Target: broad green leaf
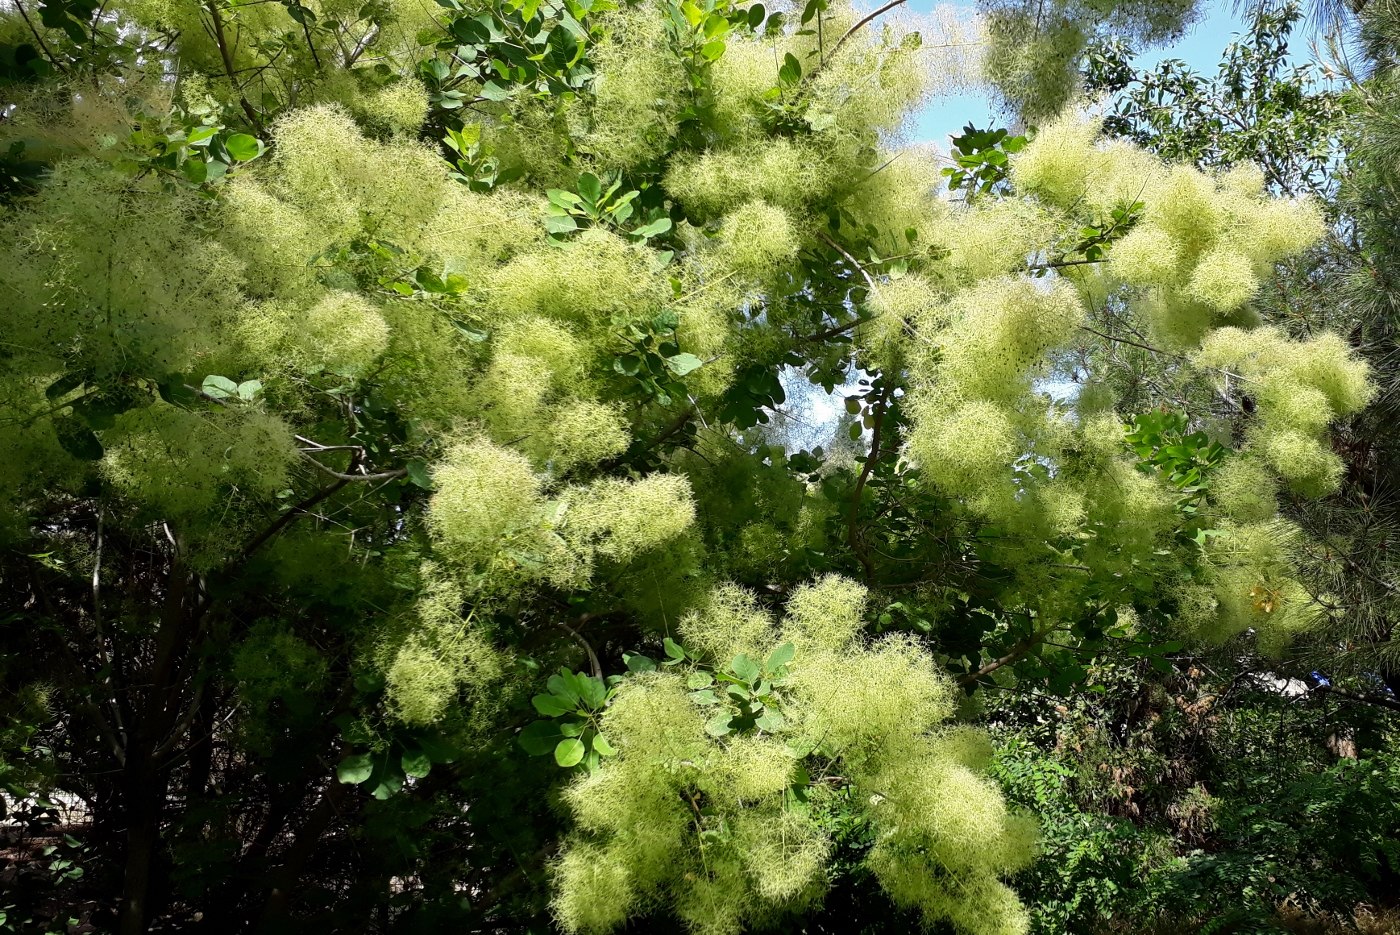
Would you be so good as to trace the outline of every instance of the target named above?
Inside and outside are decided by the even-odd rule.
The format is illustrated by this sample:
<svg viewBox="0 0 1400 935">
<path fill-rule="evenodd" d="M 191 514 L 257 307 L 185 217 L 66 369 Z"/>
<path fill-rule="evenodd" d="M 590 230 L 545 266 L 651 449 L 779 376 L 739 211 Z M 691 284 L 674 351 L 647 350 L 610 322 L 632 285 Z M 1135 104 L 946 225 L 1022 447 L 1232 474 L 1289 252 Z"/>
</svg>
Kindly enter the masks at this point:
<svg viewBox="0 0 1400 935">
<path fill-rule="evenodd" d="M 737 677 L 746 682 L 751 682 L 761 674 L 761 670 L 757 662 L 742 653 L 735 656 L 730 665 L 730 669 Z"/>
<path fill-rule="evenodd" d="M 771 708 L 766 708 L 763 714 L 758 717 L 755 721 L 756 726 L 761 730 L 772 733 L 782 730 L 786 726 L 786 722 L 782 716 L 778 711 Z"/>
<path fill-rule="evenodd" d="M 98 461 L 104 456 L 104 448 L 95 433 L 77 417 L 70 415 L 54 418 L 52 425 L 61 447 L 73 457 L 85 461 Z"/>
<path fill-rule="evenodd" d="M 45 390 L 45 397 L 52 402 L 58 400 L 83 384 L 85 379 L 83 374 L 70 372 L 53 381 Z"/>
<path fill-rule="evenodd" d="M 709 673 L 697 670 L 691 673 L 687 678 L 687 687 L 694 689 L 702 689 L 707 688 L 714 683 L 714 679 Z"/>
<path fill-rule="evenodd" d="M 777 647 L 770 653 L 765 666 L 768 672 L 774 672 L 792 661 L 795 655 L 795 647 L 790 641 Z"/>
<path fill-rule="evenodd" d="M 576 738 L 566 738 L 558 742 L 554 749 L 555 760 L 558 765 L 565 768 L 570 768 L 579 764 L 583 759 L 587 751 L 583 742 Z"/>
<path fill-rule="evenodd" d="M 546 216 L 545 223 L 546 230 L 551 234 L 564 234 L 579 230 L 576 219 L 572 215 L 565 214 Z"/>
<path fill-rule="evenodd" d="M 337 778 L 340 783 L 355 785 L 368 780 L 373 771 L 373 763 L 369 754 L 357 754 L 345 758 L 337 765 Z"/>
<path fill-rule="evenodd" d="M 229 136 L 225 141 L 225 147 L 232 158 L 237 161 L 244 162 L 257 158 L 264 150 L 259 140 L 248 134 L 236 133 Z"/>
<path fill-rule="evenodd" d="M 685 652 L 683 647 L 668 636 L 663 638 L 663 647 L 668 658 L 679 661 L 685 659 Z"/>
<path fill-rule="evenodd" d="M 678 376 L 685 376 L 701 366 L 705 363 L 694 354 L 686 353 L 681 353 L 665 359 L 667 367 Z"/>
<path fill-rule="evenodd" d="M 782 85 L 787 86 L 795 85 L 801 80 L 802 72 L 800 61 L 790 52 L 785 55 L 783 63 L 779 70 L 779 80 Z"/>
<path fill-rule="evenodd" d="M 402 773 L 395 770 L 385 774 L 374 787 L 371 794 L 377 800 L 386 800 L 402 789 L 404 777 Z"/>
<path fill-rule="evenodd" d="M 585 204 L 596 205 L 602 196 L 602 188 L 600 180 L 594 174 L 586 172 L 580 175 L 578 181 L 578 192 Z"/>
<path fill-rule="evenodd" d="M 591 743 L 593 749 L 603 756 L 610 757 L 616 755 L 616 751 L 603 735 L 597 734 L 593 736 Z"/>
<path fill-rule="evenodd" d="M 410 482 L 419 487 L 428 490 L 433 489 L 433 484 L 426 463 L 420 459 L 413 459 L 406 463 L 407 476 Z"/>
<path fill-rule="evenodd" d="M 606 687 L 601 680 L 594 677 L 579 674 L 580 694 L 588 706 L 594 709 L 599 709 L 606 703 L 607 697 Z"/>
<path fill-rule="evenodd" d="M 222 399 L 237 395 L 238 389 L 238 384 L 226 377 L 211 374 L 204 379 L 201 389 L 208 396 L 218 399 Z"/>
<path fill-rule="evenodd" d="M 566 699 L 554 694 L 537 694 L 532 699 L 532 704 L 539 713 L 547 717 L 557 717 L 572 711 L 574 706 Z"/>
<path fill-rule="evenodd" d="M 532 723 L 524 728 L 517 737 L 517 742 L 527 753 L 537 756 L 547 755 L 552 752 L 555 746 L 563 736 L 556 721 L 540 720 Z"/>
<path fill-rule="evenodd" d="M 625 665 L 630 672 L 638 673 L 656 670 L 657 666 L 655 661 L 646 655 L 638 654 L 625 653 L 623 657 Z"/>
<path fill-rule="evenodd" d="M 418 750 L 405 751 L 401 758 L 401 766 L 405 774 L 410 777 L 419 778 L 427 776 L 432 766 L 432 761 L 428 754 L 419 748 Z"/>
<path fill-rule="evenodd" d="M 575 705 L 582 699 L 577 688 L 577 684 L 568 670 L 561 668 L 560 672 L 549 677 L 546 684 L 550 693 L 566 698 Z"/>
<path fill-rule="evenodd" d="M 634 229 L 631 233 L 635 236 L 643 238 L 650 238 L 667 232 L 672 229 L 672 223 L 669 217 L 662 217 L 647 224 Z"/>
<path fill-rule="evenodd" d="M 731 715 L 726 712 L 716 715 L 706 722 L 705 727 L 706 732 L 712 736 L 717 737 L 725 736 L 731 732 Z"/>
</svg>

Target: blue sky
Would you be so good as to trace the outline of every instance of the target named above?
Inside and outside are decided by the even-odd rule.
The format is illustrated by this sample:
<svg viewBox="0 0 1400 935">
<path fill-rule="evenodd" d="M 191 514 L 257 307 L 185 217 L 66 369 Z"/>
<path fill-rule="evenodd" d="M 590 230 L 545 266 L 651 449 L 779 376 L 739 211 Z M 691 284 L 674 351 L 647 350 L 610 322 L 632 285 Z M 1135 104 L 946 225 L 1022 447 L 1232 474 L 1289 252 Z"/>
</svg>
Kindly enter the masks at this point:
<svg viewBox="0 0 1400 935">
<path fill-rule="evenodd" d="M 1182 59 L 1195 69 L 1208 74 L 1214 73 L 1224 49 L 1233 35 L 1243 28 L 1243 18 L 1234 10 L 1232 0 L 1207 0 L 1200 20 L 1174 45 L 1145 53 L 1136 60 L 1137 68 L 1148 68 L 1167 58 Z M 937 100 L 919 119 L 914 130 L 916 139 L 935 142 L 945 153 L 949 147 L 948 135 L 959 133 L 966 122 L 971 121 L 984 128 L 992 124 L 1005 123 L 985 94 L 964 94 Z M 916 11 L 926 12 L 941 4 L 933 0 L 911 0 L 909 6 Z M 958 7 L 966 7 L 971 12 L 972 4 L 952 4 Z"/>
</svg>

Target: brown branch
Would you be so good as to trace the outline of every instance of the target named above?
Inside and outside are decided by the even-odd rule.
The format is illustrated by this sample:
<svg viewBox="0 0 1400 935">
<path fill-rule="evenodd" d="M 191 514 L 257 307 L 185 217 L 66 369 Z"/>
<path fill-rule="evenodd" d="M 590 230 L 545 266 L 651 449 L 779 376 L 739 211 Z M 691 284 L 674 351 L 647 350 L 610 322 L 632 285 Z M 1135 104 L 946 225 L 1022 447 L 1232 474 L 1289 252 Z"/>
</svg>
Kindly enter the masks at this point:
<svg viewBox="0 0 1400 935">
<path fill-rule="evenodd" d="M 842 334 L 870 320 L 869 318 L 858 317 L 854 320 L 842 325 L 835 326 L 826 330 L 799 338 L 799 342 L 808 343 L 819 342 Z"/>
<path fill-rule="evenodd" d="M 346 482 L 357 482 L 387 480 L 405 476 L 408 472 L 406 468 L 402 468 L 371 474 L 349 474 L 338 472 L 326 466 L 312 457 L 306 451 L 298 449 L 301 456 L 312 465 L 328 476 Z"/>
<path fill-rule="evenodd" d="M 1025 267 L 1029 271 L 1035 271 L 1055 269 L 1066 267 L 1091 264 L 1106 262 L 1102 259 L 1091 259 L 1085 258 L 1083 259 L 1050 261 L 1039 264 L 1032 264 Z"/>
<path fill-rule="evenodd" d="M 1116 337 L 1097 330 L 1086 325 L 1079 325 L 1080 329 L 1115 343 L 1125 344 L 1157 354 L 1184 361 L 1189 361 L 1189 358 L 1143 343 L 1124 338 Z"/>
<path fill-rule="evenodd" d="M 863 491 L 881 455 L 881 435 L 891 396 L 893 392 L 893 384 L 887 380 L 872 409 L 872 435 L 871 446 L 853 490 L 851 510 L 848 522 L 847 543 L 863 566 L 867 584 L 873 579 L 873 566 L 860 541 L 859 512 Z"/>
<path fill-rule="evenodd" d="M 335 483 L 323 488 L 290 508 L 265 530 L 243 547 L 242 555 L 246 558 L 297 518 L 307 512 L 313 506 L 345 487 L 350 482 L 345 479 L 340 479 Z"/>
<path fill-rule="evenodd" d="M 986 664 L 976 671 L 965 675 L 958 679 L 958 685 L 963 687 L 975 683 L 987 675 L 1007 665 L 1013 664 L 1030 653 L 1059 627 L 1051 626 L 1043 630 L 1036 631 L 1030 636 L 1013 646 L 1007 654 Z"/>
<path fill-rule="evenodd" d="M 817 236 L 846 260 L 865 280 L 872 294 L 878 296 L 879 290 L 877 283 L 863 264 L 832 238 L 824 232 L 818 231 Z"/>
<path fill-rule="evenodd" d="M 907 0 L 891 0 L 869 14 L 855 24 L 843 34 L 834 46 L 828 59 L 834 58 L 844 44 L 850 37 L 872 21 L 892 9 L 903 4 Z"/>
<path fill-rule="evenodd" d="M 23 6 L 21 0 L 15 0 L 15 5 L 26 25 L 51 63 L 66 75 L 67 69 L 58 59 L 46 43 L 39 32 L 33 24 Z"/>
<path fill-rule="evenodd" d="M 259 118 L 239 86 L 235 77 L 236 71 L 231 50 L 226 40 L 224 22 L 218 7 L 219 0 L 208 0 L 205 6 L 209 12 L 213 26 L 212 35 L 219 50 L 226 74 L 234 91 L 238 94 L 241 105 L 253 128 L 261 135 L 264 131 Z"/>
<path fill-rule="evenodd" d="M 586 651 L 593 675 L 601 681 L 604 677 L 603 670 L 599 657 L 590 643 L 578 631 L 568 624 L 561 621 L 556 624 L 571 635 Z"/>
<path fill-rule="evenodd" d="M 300 20 L 304 36 L 306 40 L 308 47 L 311 52 L 314 63 L 318 72 L 323 71 L 321 62 L 310 33 L 309 28 L 305 20 L 305 13 L 303 13 Z"/>
<path fill-rule="evenodd" d="M 657 435 L 647 441 L 635 450 L 599 463 L 596 468 L 600 471 L 606 471 L 621 465 L 627 460 L 638 456 L 658 447 L 670 438 L 683 430 L 693 416 L 697 414 L 697 409 L 693 404 L 686 407 Z"/>
<path fill-rule="evenodd" d="M 1350 700 L 1393 710 L 1400 711 L 1400 700 L 1393 699 L 1380 696 L 1366 695 L 1330 685 L 1318 685 L 1313 688 L 1312 692 L 1329 693 Z"/>
</svg>

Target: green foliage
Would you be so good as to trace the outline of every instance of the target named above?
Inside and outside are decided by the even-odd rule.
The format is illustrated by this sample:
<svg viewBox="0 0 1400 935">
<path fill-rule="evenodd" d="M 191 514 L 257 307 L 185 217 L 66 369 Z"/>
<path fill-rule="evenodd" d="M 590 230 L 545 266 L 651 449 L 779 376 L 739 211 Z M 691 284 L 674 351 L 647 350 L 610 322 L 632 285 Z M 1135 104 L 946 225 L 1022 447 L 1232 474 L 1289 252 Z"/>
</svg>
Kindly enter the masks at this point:
<svg viewBox="0 0 1400 935">
<path fill-rule="evenodd" d="M 1295 64 L 1290 54 L 1290 41 L 1307 12 L 1299 2 L 1252 5 L 1246 31 L 1227 46 L 1215 77 L 1194 72 L 1181 60 L 1169 59 L 1152 71 L 1135 72 L 1132 66 L 1133 49 L 1119 38 L 1109 37 L 1092 46 L 1085 66 L 1087 91 L 1113 95 L 1113 110 L 1105 119 L 1105 132 L 1131 140 L 1167 158 L 1192 161 L 1203 167 L 1222 169 L 1253 164 L 1264 172 L 1271 187 L 1288 194 L 1326 196 L 1335 192 L 1335 169 L 1347 104 L 1332 80 L 1315 63 Z"/>
<path fill-rule="evenodd" d="M 961 135 L 952 138 L 951 156 L 956 165 L 942 169 L 942 174 L 947 177 L 950 191 L 966 187 L 970 197 L 979 194 L 992 194 L 1007 180 L 1008 157 L 1022 150 L 1034 133 L 1013 136 L 1005 129 L 998 128 L 980 131 L 968 123 Z"/>
<path fill-rule="evenodd" d="M 1187 5 L 1048 3 L 1043 25 L 1025 3 L 993 4 L 988 74 L 1042 126 L 1033 139 L 969 127 L 952 174 L 898 141 L 924 101 L 974 81 L 972 26 L 949 15 L 876 21 L 851 4 L 520 2 L 117 2 L 14 7 L 2 13 L 7 184 L 0 236 L 5 341 L 0 346 L 0 591 L 7 727 L 0 762 L 24 792 L 73 793 L 92 808 L 93 851 L 42 873 L 123 933 L 197 926 L 435 931 L 814 928 L 871 906 L 862 926 L 1020 935 L 1032 914 L 1007 881 L 1034 858 L 1034 819 L 1012 814 L 985 769 L 993 753 L 974 721 L 992 690 L 1127 702 L 1131 680 L 1105 670 L 1116 660 L 1142 680 L 1170 679 L 1203 644 L 1283 652 L 1331 613 L 1299 576 L 1314 539 L 1278 516 L 1291 498 L 1328 493 L 1343 477 L 1330 429 L 1373 399 L 1370 372 L 1337 334 L 1258 326 L 1275 264 L 1302 255 L 1326 230 L 1314 207 L 1271 197 L 1257 171 L 1209 174 L 1100 137 L 1101 123 L 1054 115 L 1089 33 L 1119 26 L 1146 40 L 1174 34 Z M 1096 839 L 1069 874 L 1120 873 L 1111 841 Z M 847 412 L 796 442 L 796 425 L 839 388 Z M 1112 894 L 1102 888 L 1055 911 L 1067 927 L 1100 912 Z M 1161 755 L 1124 762 L 1095 734 L 1095 754 L 1124 768 L 1157 769 Z M 1063 787 L 1034 800 L 1054 816 L 1069 814 Z M 1282 839 L 1241 830 L 1242 850 Z"/>
<path fill-rule="evenodd" d="M 534 722 L 523 729 L 517 739 L 522 749 L 534 756 L 553 755 L 556 763 L 563 768 L 583 767 L 588 770 L 598 769 L 603 758 L 617 753 L 599 731 L 600 718 L 608 700 L 615 689 L 606 687 L 601 679 L 562 668 L 557 674 L 551 675 L 547 683 L 548 693 L 535 695 L 531 702 L 537 712 L 546 718 Z"/>
</svg>

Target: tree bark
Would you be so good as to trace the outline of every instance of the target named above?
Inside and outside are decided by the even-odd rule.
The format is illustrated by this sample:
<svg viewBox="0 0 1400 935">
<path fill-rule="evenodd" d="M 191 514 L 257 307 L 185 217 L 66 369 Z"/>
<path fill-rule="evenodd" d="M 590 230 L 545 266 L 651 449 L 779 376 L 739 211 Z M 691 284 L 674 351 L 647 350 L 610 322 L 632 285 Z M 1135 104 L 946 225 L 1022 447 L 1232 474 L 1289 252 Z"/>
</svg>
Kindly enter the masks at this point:
<svg viewBox="0 0 1400 935">
<path fill-rule="evenodd" d="M 125 869 L 118 927 L 119 935 L 139 935 L 147 930 L 153 866 L 160 839 L 160 823 L 164 794 L 163 786 L 149 750 L 130 751 L 125 770 L 124 804 L 128 824 Z"/>
<path fill-rule="evenodd" d="M 265 931 L 273 928 L 288 915 L 292 896 L 309 860 L 321 842 L 321 838 L 339 812 L 342 804 L 348 797 L 352 787 L 332 779 L 330 784 L 297 833 L 292 844 L 285 853 L 281 864 L 272 876 L 272 881 L 258 928 Z"/>
</svg>

